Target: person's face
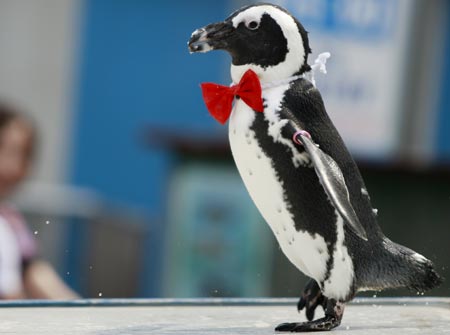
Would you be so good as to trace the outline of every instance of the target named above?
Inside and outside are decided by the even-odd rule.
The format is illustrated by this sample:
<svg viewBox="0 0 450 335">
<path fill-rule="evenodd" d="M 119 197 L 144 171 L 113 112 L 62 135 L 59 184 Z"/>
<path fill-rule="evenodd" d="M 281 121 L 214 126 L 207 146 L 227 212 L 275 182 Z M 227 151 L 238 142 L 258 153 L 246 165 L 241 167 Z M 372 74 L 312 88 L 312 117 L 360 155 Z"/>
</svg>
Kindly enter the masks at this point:
<svg viewBox="0 0 450 335">
<path fill-rule="evenodd" d="M 4 198 L 14 191 L 16 187 L 26 176 L 29 170 L 32 147 L 33 135 L 30 127 L 24 120 L 12 120 L 0 130 L 0 199 Z"/>
</svg>

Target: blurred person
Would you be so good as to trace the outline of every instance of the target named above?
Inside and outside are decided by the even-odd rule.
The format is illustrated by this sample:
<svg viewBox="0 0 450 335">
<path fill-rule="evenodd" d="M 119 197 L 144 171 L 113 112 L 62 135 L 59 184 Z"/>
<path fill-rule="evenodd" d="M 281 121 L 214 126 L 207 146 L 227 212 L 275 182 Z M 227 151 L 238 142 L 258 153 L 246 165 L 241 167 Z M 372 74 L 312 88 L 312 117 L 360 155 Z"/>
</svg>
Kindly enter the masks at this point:
<svg viewBox="0 0 450 335">
<path fill-rule="evenodd" d="M 36 132 L 32 122 L 27 118 L 19 113 L 12 107 L 0 102 L 0 299 L 73 299 L 79 297 L 59 277 L 49 263 L 38 258 L 37 244 L 23 217 L 7 199 L 17 188 L 20 183 L 26 178 L 31 167 L 36 144 Z"/>
</svg>

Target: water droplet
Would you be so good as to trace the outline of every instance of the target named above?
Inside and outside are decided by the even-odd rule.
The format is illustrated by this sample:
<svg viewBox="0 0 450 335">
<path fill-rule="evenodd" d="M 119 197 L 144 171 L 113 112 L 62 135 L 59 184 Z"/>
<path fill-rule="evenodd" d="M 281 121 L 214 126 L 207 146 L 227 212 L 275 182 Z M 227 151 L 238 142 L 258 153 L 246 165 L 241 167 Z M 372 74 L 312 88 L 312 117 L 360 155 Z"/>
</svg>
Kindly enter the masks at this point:
<svg viewBox="0 0 450 335">
<path fill-rule="evenodd" d="M 375 294 L 374 293 L 373 298 L 377 298 L 377 294 Z"/>
<path fill-rule="evenodd" d="M 102 297 L 103 293 L 102 295 L 102 292 L 99 292 L 98 295 L 100 297 Z"/>
<path fill-rule="evenodd" d="M 67 275 L 71 275 L 70 274 L 69 270 L 68 272 L 66 272 Z"/>
<path fill-rule="evenodd" d="M 46 225 L 50 224 L 50 221 L 47 220 L 45 223 Z"/>
<path fill-rule="evenodd" d="M 346 330 L 350 330 L 350 326 L 346 326 Z"/>
<path fill-rule="evenodd" d="M 38 235 L 38 231 L 34 231 L 34 235 Z"/>
</svg>

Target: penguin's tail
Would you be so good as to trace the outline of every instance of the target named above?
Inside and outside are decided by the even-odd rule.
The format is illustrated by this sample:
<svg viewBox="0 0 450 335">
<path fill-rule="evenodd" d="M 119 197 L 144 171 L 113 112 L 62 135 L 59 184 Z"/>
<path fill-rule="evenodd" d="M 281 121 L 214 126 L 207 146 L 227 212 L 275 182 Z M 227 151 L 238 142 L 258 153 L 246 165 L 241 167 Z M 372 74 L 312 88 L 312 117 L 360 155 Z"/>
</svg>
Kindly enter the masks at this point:
<svg viewBox="0 0 450 335">
<path fill-rule="evenodd" d="M 439 286 L 443 282 L 443 278 L 435 271 L 433 263 L 422 255 L 408 248 L 393 242 L 386 238 L 383 241 L 385 251 L 389 254 L 387 258 L 391 258 L 388 262 L 389 266 L 383 271 L 385 275 L 383 279 L 385 280 L 388 287 L 404 287 L 421 293 Z"/>
</svg>

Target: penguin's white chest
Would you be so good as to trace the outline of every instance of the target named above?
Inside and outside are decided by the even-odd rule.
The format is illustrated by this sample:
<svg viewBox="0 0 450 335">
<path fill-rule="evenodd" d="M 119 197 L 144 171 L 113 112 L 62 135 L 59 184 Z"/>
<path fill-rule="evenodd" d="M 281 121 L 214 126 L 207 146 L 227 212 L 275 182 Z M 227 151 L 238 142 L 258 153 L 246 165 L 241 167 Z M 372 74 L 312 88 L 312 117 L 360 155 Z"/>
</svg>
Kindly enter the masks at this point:
<svg viewBox="0 0 450 335">
<path fill-rule="evenodd" d="M 344 242 L 345 237 L 342 218 L 337 214 L 337 221 L 329 222 L 331 229 L 336 229 L 337 241 L 331 253 L 326 242 L 323 237 L 317 234 L 313 235 L 305 231 L 296 231 L 294 218 L 289 209 L 289 195 L 285 193 L 282 181 L 274 168 L 273 159 L 265 154 L 256 137 L 252 125 L 255 119 L 256 113 L 241 100 L 237 100 L 230 118 L 229 129 L 229 137 L 232 153 L 239 172 L 252 199 L 260 212 L 273 231 L 283 252 L 287 257 L 300 271 L 313 278 L 319 283 L 323 282 L 322 292 L 328 297 L 336 299 L 345 299 L 350 291 L 354 277 L 353 264 Z M 310 165 L 309 158 L 305 153 L 299 152 L 292 141 L 281 136 L 281 131 L 286 122 L 280 119 L 279 112 L 284 94 L 290 85 L 284 85 L 262 91 L 265 103 L 264 118 L 268 125 L 268 134 L 273 140 L 286 146 L 286 153 L 291 155 L 293 167 L 297 168 L 301 165 Z M 331 256 L 334 260 L 327 276 L 327 262 Z"/>
<path fill-rule="evenodd" d="M 300 270 L 309 276 L 319 281 L 323 279 L 326 271 L 326 264 L 329 257 L 325 240 L 319 235 L 314 236 L 306 232 L 296 230 L 292 214 L 288 210 L 289 206 L 286 200 L 286 195 L 283 189 L 283 183 L 274 169 L 271 158 L 264 153 L 256 138 L 255 133 L 251 128 L 256 113 L 241 100 L 237 100 L 230 118 L 229 129 L 229 137 L 232 153 L 239 172 L 252 199 L 262 215 L 271 228 L 277 239 L 281 248 L 290 261 Z M 286 87 L 277 87 L 269 90 L 265 90 L 263 95 L 266 105 L 264 112 L 264 117 L 270 123 L 269 133 L 273 140 L 285 144 L 291 152 L 293 157 L 292 164 L 296 165 L 309 163 L 305 153 L 299 153 L 291 142 L 281 137 L 280 133 L 283 123 L 279 118 L 278 112 Z"/>
</svg>

